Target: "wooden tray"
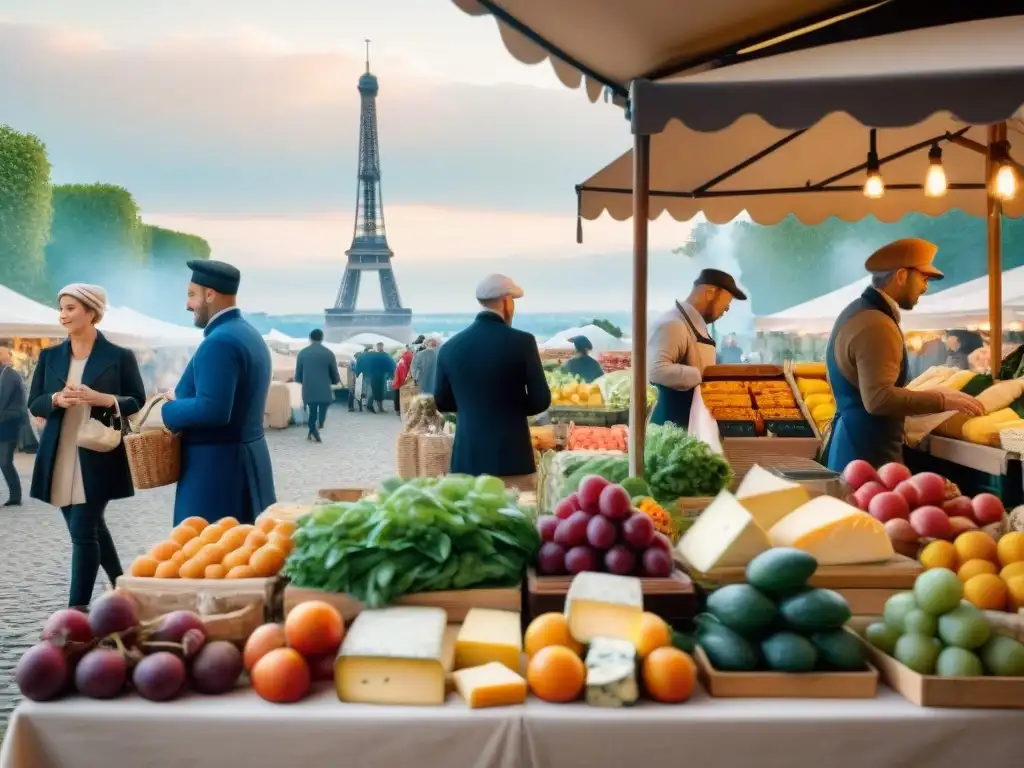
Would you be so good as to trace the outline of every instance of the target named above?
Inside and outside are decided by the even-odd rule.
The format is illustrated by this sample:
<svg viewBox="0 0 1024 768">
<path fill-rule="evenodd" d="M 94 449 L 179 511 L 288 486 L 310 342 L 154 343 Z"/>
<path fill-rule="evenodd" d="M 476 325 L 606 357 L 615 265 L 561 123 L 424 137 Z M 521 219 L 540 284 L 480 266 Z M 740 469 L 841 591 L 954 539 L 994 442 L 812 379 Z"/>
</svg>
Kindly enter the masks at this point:
<svg viewBox="0 0 1024 768">
<path fill-rule="evenodd" d="M 879 673 L 873 666 L 862 672 L 815 672 L 800 674 L 773 672 L 720 672 L 713 667 L 702 649 L 698 647 L 695 651 L 698 673 L 702 683 L 711 696 L 726 698 L 786 698 L 829 699 L 855 699 L 876 698 Z"/>
<path fill-rule="evenodd" d="M 439 607 L 445 609 L 450 623 L 462 622 L 471 608 L 485 608 L 521 612 L 521 590 L 517 587 L 507 587 L 428 592 L 402 596 L 395 600 L 394 605 Z M 347 622 L 353 619 L 365 608 L 360 601 L 348 595 L 298 587 L 289 584 L 284 588 L 283 611 L 285 616 L 298 604 L 311 600 L 322 600 L 334 606 Z"/>
<path fill-rule="evenodd" d="M 644 601 L 644 609 L 658 615 L 678 630 L 687 631 L 692 628 L 692 621 L 697 612 L 698 603 L 696 590 L 690 578 L 682 571 L 676 570 L 672 576 L 663 578 L 641 578 Z M 527 572 L 525 601 L 527 621 L 543 613 L 564 611 L 565 601 L 573 576 L 541 576 L 531 567 Z"/>
<path fill-rule="evenodd" d="M 917 576 L 924 570 L 920 563 L 908 557 L 897 555 L 890 560 L 882 563 L 850 565 L 819 566 L 809 582 L 810 586 L 840 590 L 904 590 L 912 588 Z M 693 576 L 700 581 L 725 584 L 746 582 L 745 567 L 728 567 L 714 569 L 706 573 L 693 571 Z M 677 561 L 681 558 L 676 552 Z"/>
</svg>

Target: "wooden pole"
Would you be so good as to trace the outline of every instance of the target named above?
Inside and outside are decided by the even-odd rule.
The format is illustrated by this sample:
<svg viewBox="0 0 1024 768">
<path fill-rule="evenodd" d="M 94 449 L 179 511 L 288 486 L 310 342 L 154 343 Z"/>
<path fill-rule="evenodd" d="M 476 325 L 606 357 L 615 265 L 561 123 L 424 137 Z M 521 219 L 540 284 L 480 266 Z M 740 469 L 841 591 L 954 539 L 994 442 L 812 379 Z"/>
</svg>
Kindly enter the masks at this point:
<svg viewBox="0 0 1024 768">
<path fill-rule="evenodd" d="M 633 267 L 632 324 L 632 382 L 630 408 L 630 433 L 629 460 L 630 476 L 642 478 L 644 473 L 644 446 L 647 415 L 647 389 L 648 379 L 646 354 L 647 332 L 649 196 L 650 186 L 650 135 L 635 135 L 633 155 Z"/>
<path fill-rule="evenodd" d="M 987 197 L 986 219 L 987 225 L 988 285 L 991 366 L 993 379 L 998 379 L 1002 358 L 1002 278 L 1001 257 L 1002 243 L 1001 230 L 1002 208 L 1001 201 L 993 195 L 994 182 L 998 167 L 993 161 L 993 146 L 1006 140 L 1007 131 L 1005 122 L 996 125 L 988 127 L 988 154 L 986 163 Z"/>
</svg>

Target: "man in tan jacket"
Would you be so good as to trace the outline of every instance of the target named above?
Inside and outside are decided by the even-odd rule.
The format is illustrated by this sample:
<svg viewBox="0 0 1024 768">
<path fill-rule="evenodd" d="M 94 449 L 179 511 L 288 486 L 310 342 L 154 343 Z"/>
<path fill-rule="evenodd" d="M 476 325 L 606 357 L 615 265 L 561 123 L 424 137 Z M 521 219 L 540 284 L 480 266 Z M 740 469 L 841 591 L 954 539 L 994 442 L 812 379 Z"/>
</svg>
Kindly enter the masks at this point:
<svg viewBox="0 0 1024 768">
<path fill-rule="evenodd" d="M 854 459 L 863 459 L 876 467 L 889 462 L 901 462 L 905 416 L 955 411 L 972 416 L 983 415 L 984 409 L 975 398 L 954 390 L 913 391 L 908 389 L 908 357 L 900 324 L 900 310 L 910 311 L 926 291 L 931 280 L 941 280 L 944 274 L 932 264 L 938 247 L 918 238 L 905 238 L 882 247 L 868 258 L 864 266 L 872 276 L 872 285 L 841 313 L 831 333 L 826 352 L 826 366 L 837 407 L 825 453 L 828 468 L 840 472 Z"/>
</svg>

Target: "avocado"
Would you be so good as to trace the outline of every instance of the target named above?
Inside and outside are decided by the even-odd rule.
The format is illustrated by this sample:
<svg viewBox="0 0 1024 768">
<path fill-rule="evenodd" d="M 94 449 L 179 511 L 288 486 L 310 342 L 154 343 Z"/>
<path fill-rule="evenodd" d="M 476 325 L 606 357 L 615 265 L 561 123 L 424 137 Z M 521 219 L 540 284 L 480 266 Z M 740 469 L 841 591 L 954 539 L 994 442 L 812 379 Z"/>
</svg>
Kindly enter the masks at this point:
<svg viewBox="0 0 1024 768">
<path fill-rule="evenodd" d="M 777 547 L 769 549 L 758 555 L 747 565 L 746 574 L 748 583 L 767 594 L 778 597 L 792 594 L 805 588 L 809 579 L 815 572 L 818 565 L 815 558 L 802 550 L 788 547 Z"/>
<path fill-rule="evenodd" d="M 721 671 L 750 671 L 756 669 L 759 663 L 758 653 L 754 646 L 740 635 L 717 621 L 702 614 L 697 617 L 698 629 L 696 635 L 697 642 L 714 668 Z"/>
<path fill-rule="evenodd" d="M 789 627 L 797 632 L 808 634 L 841 628 L 851 618 L 852 613 L 846 600 L 835 591 L 827 589 L 809 589 L 785 599 L 779 604 L 779 612 Z"/>
<path fill-rule="evenodd" d="M 867 659 L 865 650 L 861 641 L 851 631 L 842 628 L 828 631 L 811 634 L 810 641 L 817 650 L 821 659 L 829 668 L 839 671 L 860 671 L 866 669 Z"/>
<path fill-rule="evenodd" d="M 748 584 L 730 584 L 716 590 L 707 598 L 706 611 L 716 617 L 721 624 L 747 637 L 756 637 L 768 631 L 775 621 L 778 614 L 775 604 L 759 590 Z"/>
<path fill-rule="evenodd" d="M 805 673 L 814 670 L 818 657 L 818 652 L 813 644 L 803 636 L 790 632 L 779 632 L 772 635 L 762 642 L 760 648 L 769 669 L 776 671 L 790 673 Z"/>
</svg>

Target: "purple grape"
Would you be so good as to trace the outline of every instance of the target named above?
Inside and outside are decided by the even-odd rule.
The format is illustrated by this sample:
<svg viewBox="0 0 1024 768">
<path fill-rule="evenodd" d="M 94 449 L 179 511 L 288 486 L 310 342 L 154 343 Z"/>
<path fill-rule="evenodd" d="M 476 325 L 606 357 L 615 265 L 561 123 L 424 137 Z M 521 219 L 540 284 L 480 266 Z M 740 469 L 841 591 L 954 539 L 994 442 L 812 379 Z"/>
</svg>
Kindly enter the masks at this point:
<svg viewBox="0 0 1024 768">
<path fill-rule="evenodd" d="M 126 595 L 115 591 L 107 593 L 94 602 L 90 608 L 88 618 L 92 635 L 97 638 L 102 638 L 115 633 L 123 632 L 136 626 L 139 622 L 136 607 L 132 599 Z"/>
<path fill-rule="evenodd" d="M 62 650 L 49 642 L 42 642 L 30 648 L 22 655 L 15 669 L 15 680 L 23 696 L 34 701 L 48 701 L 54 699 L 64 691 L 68 680 L 69 672 L 67 661 Z"/>
<path fill-rule="evenodd" d="M 566 551 L 564 547 L 554 542 L 545 542 L 540 548 L 537 559 L 537 567 L 540 574 L 545 575 L 562 575 L 566 573 L 565 560 Z"/>
<path fill-rule="evenodd" d="M 120 652 L 114 650 L 98 649 L 85 654 L 79 662 L 75 672 L 75 684 L 78 691 L 87 698 L 104 699 L 114 698 L 122 692 L 128 676 L 128 669 L 126 660 Z"/>
<path fill-rule="evenodd" d="M 566 552 L 565 559 L 566 568 L 570 574 L 575 574 L 586 571 L 595 571 L 599 570 L 599 558 L 597 552 L 591 547 L 585 545 L 581 545 L 572 548 Z"/>
<path fill-rule="evenodd" d="M 642 559 L 642 564 L 645 574 L 652 577 L 667 577 L 671 575 L 674 568 L 674 564 L 671 555 L 667 553 L 662 549 L 652 547 L 643 552 Z"/>
<path fill-rule="evenodd" d="M 200 693 L 215 695 L 226 693 L 233 688 L 243 669 L 243 656 L 236 646 L 225 640 L 205 644 L 193 660 L 191 674 L 194 688 Z"/>
<path fill-rule="evenodd" d="M 205 626 L 199 615 L 191 611 L 180 610 L 169 613 L 161 619 L 149 639 L 153 641 L 163 642 L 180 643 L 188 630 L 197 630 L 203 633 L 204 639 L 206 632 Z"/>
<path fill-rule="evenodd" d="M 600 550 L 607 550 L 613 545 L 618 537 L 617 529 L 615 525 L 608 517 L 601 515 L 596 515 L 588 522 L 587 529 L 587 541 L 593 547 Z"/>
<path fill-rule="evenodd" d="M 623 538 L 633 549 L 642 551 L 652 544 L 656 532 L 652 519 L 642 512 L 636 512 L 623 522 L 622 527 Z"/>
<path fill-rule="evenodd" d="M 75 609 L 62 609 L 54 613 L 44 624 L 41 635 L 43 640 L 64 640 L 72 642 L 87 643 L 93 639 L 88 616 L 84 613 Z"/>
<path fill-rule="evenodd" d="M 584 544 L 587 536 L 587 527 L 592 515 L 582 511 L 572 513 L 570 517 L 560 522 L 555 532 L 554 541 L 564 547 L 569 548 Z"/>
<path fill-rule="evenodd" d="M 637 558 L 635 553 L 625 545 L 619 544 L 613 547 L 605 553 L 604 560 L 606 569 L 611 573 L 619 575 L 630 575 L 635 571 Z"/>
<path fill-rule="evenodd" d="M 163 651 L 142 658 L 134 668 L 132 678 L 135 689 L 144 698 L 154 701 L 166 701 L 174 698 L 183 690 L 187 677 L 185 663 L 177 656 L 169 652 Z"/>
<path fill-rule="evenodd" d="M 549 542 L 554 540 L 555 533 L 561 521 L 553 515 L 545 515 L 537 518 L 537 529 L 543 542 Z"/>
</svg>

